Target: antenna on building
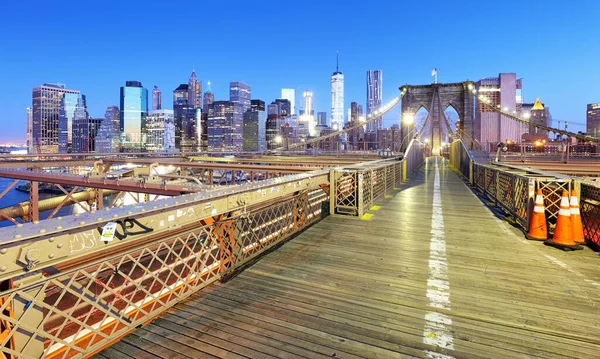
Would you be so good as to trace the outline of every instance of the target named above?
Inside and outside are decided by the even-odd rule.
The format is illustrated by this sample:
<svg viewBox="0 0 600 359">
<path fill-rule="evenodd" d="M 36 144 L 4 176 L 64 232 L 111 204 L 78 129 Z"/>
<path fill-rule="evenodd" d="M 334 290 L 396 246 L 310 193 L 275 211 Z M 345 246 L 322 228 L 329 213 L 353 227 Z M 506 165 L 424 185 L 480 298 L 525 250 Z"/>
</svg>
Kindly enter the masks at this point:
<svg viewBox="0 0 600 359">
<path fill-rule="evenodd" d="M 339 72 L 339 51 L 336 51 L 336 72 Z"/>
</svg>

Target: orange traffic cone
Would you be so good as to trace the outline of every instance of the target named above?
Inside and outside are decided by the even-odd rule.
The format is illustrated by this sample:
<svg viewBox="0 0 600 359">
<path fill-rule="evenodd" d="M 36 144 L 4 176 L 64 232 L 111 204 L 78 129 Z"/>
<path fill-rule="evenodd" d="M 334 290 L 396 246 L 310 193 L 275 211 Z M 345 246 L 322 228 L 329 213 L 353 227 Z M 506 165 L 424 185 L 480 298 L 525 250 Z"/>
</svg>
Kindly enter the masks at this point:
<svg viewBox="0 0 600 359">
<path fill-rule="evenodd" d="M 570 201 L 571 221 L 571 225 L 573 233 L 573 238 L 574 242 L 579 243 L 584 243 L 585 241 L 582 222 L 580 212 L 577 195 L 576 191 L 572 189 L 571 194 Z"/>
<path fill-rule="evenodd" d="M 538 189 L 536 195 L 535 200 L 535 204 L 532 215 L 529 222 L 529 231 L 526 235 L 526 238 L 532 240 L 547 240 L 547 226 L 545 214 L 545 210 L 544 206 L 542 193 L 541 189 Z"/>
<path fill-rule="evenodd" d="M 562 194 L 558 216 L 553 236 L 553 238 L 545 241 L 544 243 L 564 250 L 572 250 L 583 249 L 580 245 L 574 242 L 570 216 L 570 208 L 568 192 L 565 189 Z"/>
</svg>

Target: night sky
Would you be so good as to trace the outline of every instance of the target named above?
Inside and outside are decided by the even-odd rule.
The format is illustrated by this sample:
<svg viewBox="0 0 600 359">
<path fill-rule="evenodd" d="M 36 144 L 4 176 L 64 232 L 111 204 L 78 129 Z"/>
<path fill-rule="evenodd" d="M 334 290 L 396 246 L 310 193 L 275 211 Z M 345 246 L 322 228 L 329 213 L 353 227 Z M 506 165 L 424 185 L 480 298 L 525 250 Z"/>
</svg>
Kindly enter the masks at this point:
<svg viewBox="0 0 600 359">
<path fill-rule="evenodd" d="M 172 108 L 172 91 L 181 83 L 186 83 L 193 67 L 204 86 L 210 80 L 216 100 L 228 99 L 229 81 L 244 81 L 252 86 L 252 97 L 269 102 L 279 97 L 282 87 L 296 88 L 296 108 L 301 109 L 301 92 L 309 88 L 314 94 L 315 111 L 331 111 L 330 75 L 335 71 L 335 53 L 340 52 L 340 70 L 345 76 L 345 108 L 353 101 L 364 104 L 366 96 L 366 69 L 383 70 L 384 103 L 399 95 L 398 87 L 403 84 L 427 84 L 432 82 L 431 69 L 438 68 L 438 82 L 456 82 L 496 76 L 501 72 L 516 72 L 523 80 L 523 94 L 526 102 L 533 102 L 537 96 L 550 108 L 554 120 L 569 121 L 569 129 L 584 130 L 586 103 L 600 102 L 600 20 L 600 1 L 523 0 L 519 1 L 262 1 L 175 1 L 163 6 L 163 1 L 5 1 L 0 12 L 0 126 L 0 142 L 25 141 L 26 107 L 31 107 L 31 88 L 46 83 L 62 83 L 87 95 L 90 115 L 101 118 L 107 106 L 119 104 L 119 88 L 128 80 L 139 80 L 149 90 L 157 84 L 163 92 L 163 108 Z M 385 127 L 399 122 L 398 109 L 386 117 Z"/>
</svg>

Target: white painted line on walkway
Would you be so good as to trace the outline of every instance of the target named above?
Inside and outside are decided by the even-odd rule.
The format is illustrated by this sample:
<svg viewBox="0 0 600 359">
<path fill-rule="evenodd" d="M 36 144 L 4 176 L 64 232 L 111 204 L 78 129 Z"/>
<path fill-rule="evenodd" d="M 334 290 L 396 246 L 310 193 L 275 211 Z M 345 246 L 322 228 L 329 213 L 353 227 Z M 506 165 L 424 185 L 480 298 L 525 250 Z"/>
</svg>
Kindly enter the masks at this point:
<svg viewBox="0 0 600 359">
<path fill-rule="evenodd" d="M 445 233 L 441 199 L 440 178 L 438 163 L 436 157 L 433 196 L 433 208 L 431 224 L 431 232 L 429 266 L 429 275 L 427 283 L 427 293 L 428 303 L 429 307 L 450 311 L 451 307 L 448 277 L 448 268 L 446 254 L 446 250 Z M 425 314 L 425 324 L 423 336 L 423 343 L 448 350 L 454 350 L 453 336 L 450 329 L 452 325 L 452 320 L 448 315 L 434 311 Z M 453 359 L 453 357 L 448 355 L 426 350 L 425 354 L 427 358 L 440 359 Z"/>
</svg>

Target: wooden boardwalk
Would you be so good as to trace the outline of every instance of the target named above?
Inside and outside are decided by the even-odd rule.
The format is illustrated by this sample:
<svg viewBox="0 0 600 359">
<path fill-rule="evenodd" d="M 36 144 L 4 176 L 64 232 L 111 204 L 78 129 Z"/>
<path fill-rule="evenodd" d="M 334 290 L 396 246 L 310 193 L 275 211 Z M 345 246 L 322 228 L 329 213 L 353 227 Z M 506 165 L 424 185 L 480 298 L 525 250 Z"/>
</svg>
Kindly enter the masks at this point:
<svg viewBox="0 0 600 359">
<path fill-rule="evenodd" d="M 268 255 L 227 283 L 213 285 L 99 354 L 96 358 L 297 358 L 390 358 L 413 357 L 448 358 L 600 358 L 600 258 L 591 250 L 567 252 L 524 240 L 521 232 L 497 218 L 441 159 L 429 159 L 425 166 L 394 194 L 393 198 L 385 200 L 370 221 L 328 217 Z M 436 187 L 436 166 L 439 180 Z"/>
</svg>

